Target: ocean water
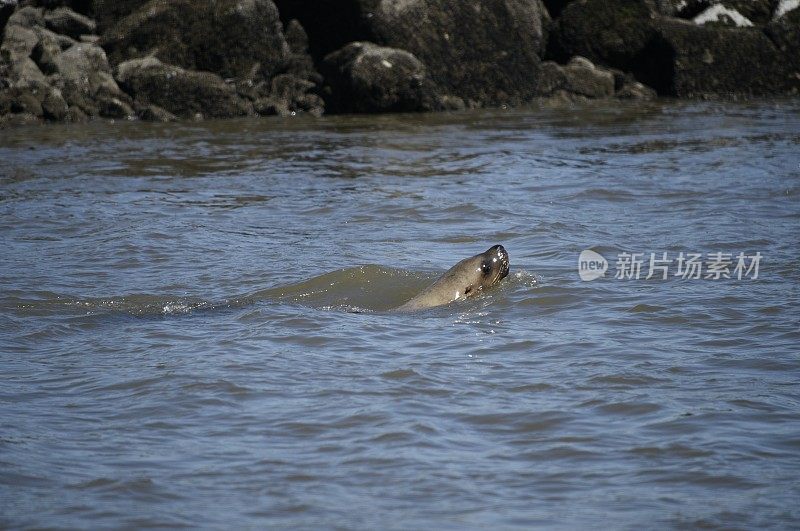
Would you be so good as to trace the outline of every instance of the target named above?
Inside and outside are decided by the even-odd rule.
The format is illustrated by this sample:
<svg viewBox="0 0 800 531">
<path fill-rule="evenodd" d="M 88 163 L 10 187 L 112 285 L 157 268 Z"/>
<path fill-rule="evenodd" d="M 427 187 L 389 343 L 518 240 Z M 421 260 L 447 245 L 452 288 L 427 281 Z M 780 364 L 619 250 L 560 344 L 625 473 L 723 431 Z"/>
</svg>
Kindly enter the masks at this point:
<svg viewBox="0 0 800 531">
<path fill-rule="evenodd" d="M 306 528 L 387 529 L 672 528 L 796 528 L 800 523 L 800 120 L 797 100 L 746 104 L 657 102 L 445 114 L 245 120 L 178 124 L 104 123 L 0 130 L 0 528 Z M 496 244 L 503 244 L 510 254 L 511 274 L 494 289 L 470 299 L 415 313 L 390 312 L 459 260 Z M 579 276 L 579 255 L 589 249 L 607 261 L 605 276 L 586 282 Z"/>
</svg>

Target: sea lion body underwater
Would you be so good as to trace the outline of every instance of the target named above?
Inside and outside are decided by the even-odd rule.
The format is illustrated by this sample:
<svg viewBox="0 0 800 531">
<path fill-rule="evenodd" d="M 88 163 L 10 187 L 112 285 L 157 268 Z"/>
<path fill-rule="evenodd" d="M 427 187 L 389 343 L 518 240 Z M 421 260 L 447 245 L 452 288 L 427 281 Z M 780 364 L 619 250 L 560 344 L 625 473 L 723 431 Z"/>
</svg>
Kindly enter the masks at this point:
<svg viewBox="0 0 800 531">
<path fill-rule="evenodd" d="M 414 311 L 447 304 L 453 301 L 473 296 L 496 284 L 509 274 L 509 256 L 502 245 L 495 245 L 483 253 L 463 260 L 452 267 L 427 288 L 410 300 L 391 311 Z"/>
</svg>

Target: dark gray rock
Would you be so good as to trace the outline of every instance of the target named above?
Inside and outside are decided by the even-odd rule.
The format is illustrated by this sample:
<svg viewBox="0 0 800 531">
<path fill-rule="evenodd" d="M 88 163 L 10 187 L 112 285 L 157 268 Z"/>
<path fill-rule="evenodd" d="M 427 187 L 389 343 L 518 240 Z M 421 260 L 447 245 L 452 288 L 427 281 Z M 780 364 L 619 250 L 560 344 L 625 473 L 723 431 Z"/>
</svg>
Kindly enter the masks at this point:
<svg viewBox="0 0 800 531">
<path fill-rule="evenodd" d="M 327 56 L 323 66 L 326 82 L 325 96 L 328 110 L 332 112 L 378 113 L 383 112 L 407 112 L 433 110 L 435 106 L 435 92 L 431 83 L 427 76 L 425 65 L 413 55 L 407 51 L 380 46 L 366 42 L 354 42 Z"/>
<path fill-rule="evenodd" d="M 252 105 L 238 95 L 234 87 L 215 74 L 186 70 L 178 66 L 165 64 L 153 56 L 142 59 L 135 59 L 124 62 L 117 67 L 117 78 L 124 89 L 135 98 L 137 106 L 155 105 L 177 116 L 184 118 L 225 118 L 253 114 Z"/>
<path fill-rule="evenodd" d="M 308 53 L 309 45 L 309 41 L 307 33 L 299 21 L 293 18 L 287 25 L 285 31 L 285 38 L 291 53 L 301 55 L 305 55 Z"/>
<path fill-rule="evenodd" d="M 0 129 L 8 127 L 18 127 L 43 123 L 41 118 L 28 113 L 18 113 L 4 114 L 0 113 Z"/>
<path fill-rule="evenodd" d="M 212 117 L 233 116 L 255 112 L 288 115 L 299 112 L 321 114 L 324 108 L 321 98 L 313 93 L 321 79 L 307 50 L 308 38 L 298 21 L 291 21 L 287 26 L 285 35 L 277 9 L 271 0 L 153 0 L 137 7 L 126 4 L 133 11 L 103 34 L 102 43 L 109 52 L 113 63 L 155 56 L 166 68 L 176 68 L 180 75 L 181 100 L 177 108 L 160 102 L 159 92 L 153 87 L 146 87 L 147 99 L 181 117 L 207 116 Z M 156 68 L 150 63 L 139 77 L 153 80 L 157 78 Z M 192 104 L 188 100 L 192 94 L 186 88 L 194 84 L 204 87 L 196 92 L 197 100 Z M 220 105 L 213 105 L 209 96 L 212 92 L 222 94 L 225 102 Z M 143 88 L 139 83 L 135 97 L 140 99 Z M 217 76 L 228 82 L 224 87 L 215 81 Z"/>
<path fill-rule="evenodd" d="M 0 114 L 23 114 L 42 118 L 45 113 L 42 104 L 51 90 L 48 80 L 31 56 L 40 42 L 39 32 L 44 31 L 39 25 L 43 23 L 42 10 L 29 7 L 24 7 L 16 11 L 8 20 L 3 41 L 0 45 L 0 68 L 3 74 L 0 86 Z"/>
<path fill-rule="evenodd" d="M 56 33 L 66 35 L 75 39 L 79 39 L 83 35 L 93 34 L 96 29 L 96 24 L 93 20 L 70 9 L 65 7 L 61 7 L 44 14 L 45 23 L 47 28 Z"/>
<path fill-rule="evenodd" d="M 8 19 L 7 24 L 15 24 L 23 27 L 30 28 L 41 26 L 44 26 L 43 9 L 32 6 L 20 5 Z"/>
<path fill-rule="evenodd" d="M 177 121 L 178 119 L 175 115 L 164 109 L 156 105 L 151 104 L 147 105 L 140 105 L 136 105 L 136 110 L 137 114 L 141 119 L 146 121 L 163 122 L 165 123 Z"/>
<path fill-rule="evenodd" d="M 594 99 L 611 97 L 614 93 L 614 76 L 610 71 L 599 68 L 583 57 L 575 57 L 565 67 L 550 61 L 541 63 L 537 84 L 537 91 L 538 95 L 550 97 L 562 93 Z"/>
<path fill-rule="evenodd" d="M 0 43 L 4 36 L 4 31 L 8 20 L 16 8 L 16 0 L 0 0 Z"/>
<path fill-rule="evenodd" d="M 84 15 L 91 15 L 93 11 L 93 0 L 19 0 L 19 5 L 24 6 L 40 7 L 49 10 L 65 7 Z"/>
<path fill-rule="evenodd" d="M 631 76 L 625 76 L 623 80 L 616 90 L 614 96 L 619 99 L 648 100 L 656 99 L 657 95 L 655 90 L 637 81 Z"/>
<path fill-rule="evenodd" d="M 0 91 L 10 88 L 12 82 L 10 78 L 10 65 L 6 62 L 0 57 Z"/>
<path fill-rule="evenodd" d="M 630 75 L 614 69 L 606 69 L 595 65 L 586 58 L 576 56 L 571 59 L 568 64 L 563 66 L 551 61 L 541 63 L 537 84 L 537 95 L 561 102 L 584 101 L 590 99 L 600 99 L 614 97 L 622 99 L 633 99 L 648 100 L 657 97 L 655 90 L 640 83 Z"/>
<path fill-rule="evenodd" d="M 654 0 L 655 7 L 658 12 L 663 15 L 687 19 L 693 18 L 709 7 L 712 0 Z"/>
<path fill-rule="evenodd" d="M 632 73 L 638 81 L 656 89 L 659 94 L 682 97 L 728 96 L 734 97 L 794 93 L 797 89 L 796 68 L 791 68 L 791 37 L 785 41 L 784 51 L 772 43 L 782 40 L 777 37 L 766 37 L 764 32 L 755 27 L 731 28 L 712 23 L 698 26 L 695 22 L 662 16 L 655 4 L 648 0 L 575 0 L 565 8 L 552 34 L 551 49 L 555 58 L 582 54 L 596 63 Z M 761 18 L 769 4 L 755 0 L 749 8 Z M 777 35 L 769 32 L 778 26 L 771 24 L 766 34 Z M 784 34 L 791 35 L 791 30 L 782 30 Z"/>
<path fill-rule="evenodd" d="M 272 79 L 269 99 L 274 103 L 274 113 L 283 116 L 293 115 L 300 112 L 309 113 L 316 116 L 321 116 L 326 105 L 320 96 L 308 92 L 316 86 L 307 79 L 290 74 L 281 74 Z"/>
<path fill-rule="evenodd" d="M 104 50 L 99 46 L 88 43 L 77 43 L 58 55 L 53 60 L 58 73 L 66 80 L 86 85 L 92 85 L 91 90 L 95 89 L 95 85 L 106 83 L 115 86 L 116 84 L 111 76 L 111 69 Z"/>
<path fill-rule="evenodd" d="M 778 3 L 778 0 L 722 0 L 721 3 L 727 7 L 734 9 L 758 26 L 764 25 L 770 22 L 774 10 Z"/>
<path fill-rule="evenodd" d="M 0 59 L 7 77 L 6 87 L 0 87 L 0 99 L 6 102 L 0 107 L 0 112 L 27 114 L 53 121 L 71 121 L 98 116 L 124 118 L 132 116 L 131 100 L 118 86 L 113 78 L 105 53 L 99 46 L 87 43 L 79 43 L 66 35 L 54 32 L 44 27 L 49 21 L 50 27 L 64 29 L 61 23 L 68 19 L 85 25 L 80 15 L 65 9 L 47 12 L 40 8 L 27 6 L 17 10 L 9 19 L 4 38 L 0 48 Z"/>
<path fill-rule="evenodd" d="M 687 3 L 686 0 L 655 0 L 655 6 L 657 13 L 666 16 L 676 17 L 680 16 L 680 9 Z"/>
<path fill-rule="evenodd" d="M 549 55 L 559 62 L 565 62 L 576 55 L 585 57 L 597 64 L 620 69 L 624 71 L 636 71 L 642 63 L 647 61 L 645 51 L 655 34 L 654 22 L 658 13 L 653 4 L 645 0 L 575 0 L 565 8 L 555 26 L 550 38 Z"/>
<path fill-rule="evenodd" d="M 56 64 L 56 59 L 61 53 L 78 43 L 67 36 L 57 34 L 42 28 L 36 28 L 35 31 L 38 41 L 30 55 L 41 71 L 46 75 L 57 73 L 58 68 Z"/>
<path fill-rule="evenodd" d="M 307 79 L 315 84 L 321 83 L 322 78 L 316 70 L 308 49 L 309 43 L 308 37 L 303 27 L 298 21 L 293 19 L 287 25 L 285 32 L 285 38 L 289 49 L 289 53 L 281 70 L 283 72 Z"/>
<path fill-rule="evenodd" d="M 38 28 L 37 21 L 43 22 L 41 11 L 33 8 L 25 8 L 17 11 L 11 16 L 5 29 L 4 39 L 0 45 L 0 54 L 3 60 L 12 65 L 22 61 L 30 57 L 39 40 L 36 30 Z"/>
<path fill-rule="evenodd" d="M 531 97 L 539 62 L 546 45 L 546 28 L 550 18 L 540 0 L 484 0 L 480 1 L 424 0 L 275 0 L 285 18 L 298 18 L 309 34 L 311 54 L 319 64 L 329 54 L 352 42 L 369 41 L 379 45 L 408 51 L 426 65 L 429 77 L 445 92 L 474 106 L 523 102 Z"/>
<path fill-rule="evenodd" d="M 224 78 L 241 78 L 251 75 L 254 66 L 263 71 L 268 78 L 281 71 L 290 54 L 277 9 L 271 0 L 153 0 L 141 6 L 104 33 L 102 43 L 114 64 L 130 59 L 153 55 L 163 62 L 187 69 L 213 72 Z"/>
<path fill-rule="evenodd" d="M 286 25 L 285 36 L 290 52 L 285 64 L 285 73 L 275 76 L 271 82 L 271 98 L 279 103 L 278 114 L 285 115 L 301 112 L 305 112 L 319 116 L 324 112 L 325 107 L 323 99 L 315 93 L 323 78 L 316 70 L 308 49 L 309 43 L 308 37 L 302 25 L 296 20 L 292 20 Z"/>
<path fill-rule="evenodd" d="M 516 104 L 529 100 L 533 96 L 538 66 L 546 45 L 545 30 L 548 18 L 546 10 L 539 0 L 486 0 L 479 2 L 454 2 L 450 0 L 385 0 L 377 1 L 362 0 L 361 10 L 369 40 L 383 46 L 407 50 L 427 66 L 429 78 L 444 92 L 481 105 Z"/>
<path fill-rule="evenodd" d="M 784 14 L 767 25 L 764 31 L 785 62 L 786 70 L 784 77 L 790 86 L 797 87 L 797 83 L 800 78 L 800 8 L 797 8 Z"/>
<path fill-rule="evenodd" d="M 664 84 L 658 87 L 659 93 L 681 97 L 730 96 L 756 96 L 773 94 L 794 93 L 800 88 L 800 81 L 787 58 L 762 31 L 754 28 L 726 28 L 703 26 L 675 19 L 665 19 L 658 23 L 658 35 L 652 46 L 652 67 L 657 71 L 668 74 L 663 80 Z"/>
<path fill-rule="evenodd" d="M 11 114 L 28 114 L 37 117 L 43 117 L 42 98 L 37 96 L 36 92 L 27 88 L 13 87 L 0 91 L 0 115 Z"/>
<path fill-rule="evenodd" d="M 98 33 L 102 34 L 110 30 L 120 21 L 145 4 L 148 0 L 88 0 L 91 4 L 91 12 L 97 24 L 97 28 Z M 83 13 L 85 11 L 77 10 Z"/>
<path fill-rule="evenodd" d="M 709 7 L 713 7 L 718 4 L 729 10 L 736 12 L 757 26 L 761 26 L 767 24 L 772 18 L 772 14 L 778 2 L 775 0 L 717 0 L 709 3 Z"/>
<path fill-rule="evenodd" d="M 23 114 L 53 121 L 63 121 L 68 118 L 69 108 L 59 89 L 42 82 L 31 80 L 19 82 L 13 86 L 0 89 L 0 116 L 11 114 Z"/>
<path fill-rule="evenodd" d="M 88 43 L 78 43 L 57 56 L 53 62 L 66 100 L 69 104 L 77 106 L 89 116 L 96 115 L 117 118 L 125 118 L 134 116 L 130 98 L 119 87 L 113 77 L 105 52 L 99 46 Z"/>
<path fill-rule="evenodd" d="M 67 119 L 69 112 L 69 106 L 65 100 L 60 90 L 56 88 L 53 88 L 47 92 L 41 103 L 42 107 L 43 115 L 46 119 L 53 121 L 64 121 Z"/>
<path fill-rule="evenodd" d="M 325 108 L 323 99 L 315 93 L 322 78 L 316 70 L 307 49 L 308 38 L 300 23 L 293 19 L 287 25 L 285 34 L 289 52 L 281 72 L 269 79 L 255 71 L 249 76 L 235 81 L 238 94 L 252 102 L 257 115 L 270 115 L 291 116 L 300 113 L 307 113 L 317 116 L 321 116 Z"/>
</svg>

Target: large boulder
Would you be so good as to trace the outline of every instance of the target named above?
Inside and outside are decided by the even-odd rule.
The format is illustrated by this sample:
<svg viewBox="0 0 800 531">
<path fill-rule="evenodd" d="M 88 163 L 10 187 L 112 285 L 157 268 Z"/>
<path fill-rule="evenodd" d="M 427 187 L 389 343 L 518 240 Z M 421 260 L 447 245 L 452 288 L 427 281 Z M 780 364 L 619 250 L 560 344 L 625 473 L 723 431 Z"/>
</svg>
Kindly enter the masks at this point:
<svg viewBox="0 0 800 531">
<path fill-rule="evenodd" d="M 426 65 L 430 77 L 443 92 L 457 96 L 478 105 L 517 104 L 528 100 L 533 96 L 538 66 L 546 45 L 545 27 L 548 19 L 547 12 L 540 0 L 484 0 L 480 2 L 454 2 L 450 0 L 382 0 L 378 2 L 362 0 L 362 10 L 369 39 L 381 45 L 407 50 Z"/>
<path fill-rule="evenodd" d="M 98 32 L 102 34 L 108 31 L 112 28 L 120 21 L 145 4 L 149 0 L 83 0 L 91 3 L 91 12 L 98 25 Z"/>
<path fill-rule="evenodd" d="M 661 77 L 658 89 L 660 93 L 681 97 L 702 97 L 710 95 L 737 96 L 753 96 L 788 93 L 796 93 L 800 87 L 800 76 L 790 60 L 773 43 L 763 31 L 753 28 L 730 28 L 698 25 L 677 19 L 666 19 L 659 22 L 656 36 L 650 49 L 652 73 Z"/>
<path fill-rule="evenodd" d="M 11 65 L 30 57 L 39 40 L 37 30 L 43 27 L 44 22 L 42 10 L 30 7 L 26 7 L 18 10 L 9 17 L 5 28 L 3 41 L 0 45 L 0 59 Z"/>
<path fill-rule="evenodd" d="M 132 59 L 153 55 L 163 62 L 187 69 L 213 72 L 224 78 L 239 78 L 250 76 L 254 69 L 263 71 L 270 77 L 281 70 L 290 53 L 277 9 L 271 0 L 151 0 L 134 11 L 103 34 L 102 45 L 108 52 L 113 64 Z"/>
<path fill-rule="evenodd" d="M 576 55 L 585 57 L 598 64 L 616 68 L 626 71 L 635 71 L 642 63 L 647 61 L 644 52 L 655 33 L 654 23 L 657 15 L 654 5 L 646 0 L 576 0 L 565 7 L 550 36 L 549 55 L 559 62 L 565 62 Z"/>
<path fill-rule="evenodd" d="M 75 39 L 79 39 L 83 35 L 87 35 L 95 33 L 96 27 L 95 21 L 84 15 L 77 13 L 71 9 L 64 7 L 60 7 L 45 14 L 44 18 L 47 28 L 56 33 L 66 35 Z"/>
<path fill-rule="evenodd" d="M 89 116 L 96 115 L 119 118 L 133 117 L 134 113 L 128 95 L 122 92 L 113 77 L 105 52 L 99 46 L 89 43 L 77 43 L 53 58 L 53 65 L 58 77 L 55 83 L 64 94 L 70 106 L 76 106 Z"/>
<path fill-rule="evenodd" d="M 252 105 L 238 95 L 234 86 L 228 84 L 217 75 L 207 72 L 199 72 L 184 69 L 178 66 L 165 64 L 154 56 L 141 59 L 134 59 L 121 63 L 117 68 L 116 77 L 124 89 L 135 98 L 137 107 L 146 109 L 155 106 L 183 118 L 226 118 L 245 115 L 253 113 Z"/>
<path fill-rule="evenodd" d="M 369 41 L 385 47 L 407 50 L 427 67 L 428 75 L 445 93 L 460 97 L 476 105 L 521 102 L 531 98 L 539 63 L 546 44 L 546 27 L 550 18 L 540 0 L 486 0 L 469 2 L 445 0 L 275 0 L 283 16 L 298 18 L 309 33 L 312 56 L 318 61 L 350 42 Z"/>
<path fill-rule="evenodd" d="M 796 79 L 800 79 L 800 6 L 790 11 L 783 13 L 769 24 L 765 29 L 765 33 L 785 60 L 788 70 L 788 75 Z"/>
<path fill-rule="evenodd" d="M 433 110 L 435 106 L 435 91 L 423 63 L 409 52 L 393 48 L 383 47 L 367 42 L 353 42 L 325 57 L 323 69 L 326 79 L 325 95 L 330 112 L 349 112 L 364 113 L 387 112 L 407 112 Z"/>
</svg>

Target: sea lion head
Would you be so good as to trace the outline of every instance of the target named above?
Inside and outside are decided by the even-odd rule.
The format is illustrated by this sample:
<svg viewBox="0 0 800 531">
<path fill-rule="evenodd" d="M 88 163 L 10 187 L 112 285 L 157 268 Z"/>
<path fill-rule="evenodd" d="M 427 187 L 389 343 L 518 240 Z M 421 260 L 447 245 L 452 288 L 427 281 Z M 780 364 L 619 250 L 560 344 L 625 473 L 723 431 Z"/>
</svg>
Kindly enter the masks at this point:
<svg viewBox="0 0 800 531">
<path fill-rule="evenodd" d="M 463 265 L 465 269 L 472 273 L 466 276 L 470 281 L 468 285 L 464 287 L 463 296 L 468 297 L 472 296 L 483 290 L 496 284 L 508 275 L 509 271 L 509 255 L 502 245 L 495 245 L 484 252 L 471 258 L 467 259 Z"/>
<path fill-rule="evenodd" d="M 413 311 L 443 305 L 464 298 L 471 297 L 498 283 L 509 274 L 509 255 L 502 245 L 496 245 L 482 253 L 463 260 L 456 264 L 422 292 L 395 310 L 400 311 Z"/>
</svg>

